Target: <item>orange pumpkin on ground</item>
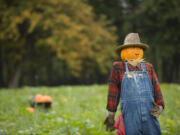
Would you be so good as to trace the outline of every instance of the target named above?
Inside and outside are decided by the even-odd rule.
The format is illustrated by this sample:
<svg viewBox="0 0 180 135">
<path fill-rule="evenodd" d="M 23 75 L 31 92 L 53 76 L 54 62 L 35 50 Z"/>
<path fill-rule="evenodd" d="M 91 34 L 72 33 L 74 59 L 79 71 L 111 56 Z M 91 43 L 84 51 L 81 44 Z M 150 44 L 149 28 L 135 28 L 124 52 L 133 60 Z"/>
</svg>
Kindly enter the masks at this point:
<svg viewBox="0 0 180 135">
<path fill-rule="evenodd" d="M 35 111 L 33 107 L 28 107 L 26 108 L 29 112 L 33 113 Z"/>
<path fill-rule="evenodd" d="M 38 94 L 34 97 L 31 97 L 29 100 L 31 107 L 36 107 L 47 108 L 45 109 L 51 108 L 52 100 L 52 98 L 51 97 L 47 95 Z"/>
<path fill-rule="evenodd" d="M 34 99 L 35 102 L 38 103 L 43 103 L 44 102 L 44 98 L 43 95 L 39 94 L 37 94 Z"/>
<path fill-rule="evenodd" d="M 52 100 L 50 96 L 46 95 L 44 96 L 43 97 L 43 101 L 46 102 L 52 102 Z"/>
</svg>

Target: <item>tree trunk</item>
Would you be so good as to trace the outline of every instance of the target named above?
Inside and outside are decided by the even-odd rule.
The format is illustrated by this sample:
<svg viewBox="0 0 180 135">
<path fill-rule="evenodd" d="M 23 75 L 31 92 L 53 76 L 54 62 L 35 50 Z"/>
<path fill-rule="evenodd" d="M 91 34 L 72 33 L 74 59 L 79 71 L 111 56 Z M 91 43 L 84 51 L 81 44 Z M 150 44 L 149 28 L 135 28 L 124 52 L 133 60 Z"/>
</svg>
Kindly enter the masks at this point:
<svg viewBox="0 0 180 135">
<path fill-rule="evenodd" d="M 13 74 L 8 86 L 10 89 L 14 89 L 19 87 L 19 83 L 21 75 L 21 64 L 19 64 L 16 69 L 14 73 L 15 74 Z"/>
<path fill-rule="evenodd" d="M 160 50 L 159 48 L 156 48 L 155 53 L 155 60 L 156 66 L 155 64 L 156 70 L 156 71 L 158 78 L 159 82 L 162 82 L 162 70 L 161 72 L 162 65 L 162 61 L 159 54 Z"/>
<path fill-rule="evenodd" d="M 3 87 L 4 86 L 4 82 L 3 69 L 4 65 L 3 64 L 3 54 L 2 45 L 0 45 L 0 87 Z"/>
<path fill-rule="evenodd" d="M 173 62 L 174 66 L 174 73 L 173 82 L 178 83 L 179 81 L 179 69 L 180 71 L 179 62 L 180 64 L 179 59 L 180 55 L 178 53 L 177 51 L 173 58 L 174 60 L 174 64 Z"/>
</svg>

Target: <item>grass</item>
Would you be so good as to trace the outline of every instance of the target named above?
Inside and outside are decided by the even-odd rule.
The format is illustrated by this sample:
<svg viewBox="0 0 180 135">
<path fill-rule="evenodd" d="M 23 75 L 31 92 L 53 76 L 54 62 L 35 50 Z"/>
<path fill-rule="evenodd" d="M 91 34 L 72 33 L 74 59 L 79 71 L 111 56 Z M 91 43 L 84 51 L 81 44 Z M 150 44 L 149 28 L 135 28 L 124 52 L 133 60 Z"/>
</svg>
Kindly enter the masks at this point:
<svg viewBox="0 0 180 135">
<path fill-rule="evenodd" d="M 110 133 L 105 131 L 105 126 L 102 124 L 106 116 L 106 107 L 107 89 L 107 85 L 93 85 L 89 86 L 72 86 L 50 87 L 25 87 L 20 89 L 14 90 L 0 89 L 0 133 L 5 131 L 7 135 L 114 135 L 115 132 Z M 162 84 L 161 86 L 166 106 L 165 110 L 159 118 L 163 135 L 179 135 L 180 133 L 180 85 L 170 84 Z M 50 95 L 53 99 L 52 109 L 47 112 L 40 110 L 36 109 L 34 113 L 31 113 L 26 110 L 26 107 L 29 107 L 28 98 L 32 95 L 38 94 L 36 93 L 46 94 Z M 120 110 L 116 113 L 119 114 Z"/>
</svg>

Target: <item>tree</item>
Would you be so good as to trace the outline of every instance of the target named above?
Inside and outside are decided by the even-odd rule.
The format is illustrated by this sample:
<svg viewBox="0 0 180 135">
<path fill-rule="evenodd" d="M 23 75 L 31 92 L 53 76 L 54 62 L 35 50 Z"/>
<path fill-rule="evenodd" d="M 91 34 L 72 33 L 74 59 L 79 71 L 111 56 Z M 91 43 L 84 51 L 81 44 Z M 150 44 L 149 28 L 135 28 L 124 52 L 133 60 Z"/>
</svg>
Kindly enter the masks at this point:
<svg viewBox="0 0 180 135">
<path fill-rule="evenodd" d="M 122 0 L 87 0 L 88 3 L 93 6 L 93 10 L 96 14 L 97 18 L 102 15 L 107 17 L 106 19 L 111 21 L 116 28 L 117 29 L 116 34 L 118 37 L 118 41 L 121 42 L 124 37 L 123 32 L 123 28 L 124 18 L 125 20 L 124 15 L 124 8 L 123 6 L 126 2 Z"/>
<path fill-rule="evenodd" d="M 142 33 L 143 36 L 150 45 L 149 57 L 153 62 L 155 66 L 158 71 L 161 81 L 168 82 L 180 82 L 180 72 L 179 74 L 180 68 L 180 63 L 178 59 L 180 56 L 180 45 L 179 40 L 180 32 L 176 30 L 180 29 L 179 21 L 180 23 L 179 10 L 180 2 L 177 0 L 172 1 L 164 0 L 152 0 L 150 1 L 144 1 L 140 6 L 140 8 L 136 15 L 136 19 L 135 21 L 138 28 L 138 31 Z"/>
<path fill-rule="evenodd" d="M 92 73 L 94 69 L 98 70 L 100 74 L 106 74 L 110 67 L 111 58 L 117 57 L 112 52 L 114 48 L 113 47 L 116 43 L 115 30 L 108 21 L 101 17 L 97 19 L 92 11 L 91 7 L 86 4 L 81 0 L 76 1 L 70 0 L 63 1 L 55 0 L 39 0 L 25 1 L 21 0 L 5 1 L 1 0 L 0 3 L 1 6 L 0 11 L 0 21 L 2 25 L 0 27 L 1 32 L 0 34 L 1 48 L 4 52 L 4 56 L 3 58 L 5 62 L 3 67 L 6 67 L 7 81 L 10 88 L 18 87 L 19 81 L 21 77 L 21 74 L 29 70 L 34 80 L 38 71 L 34 70 L 41 70 L 43 65 L 49 66 L 46 63 L 47 58 L 45 54 L 50 54 L 49 57 L 56 57 L 60 59 L 66 69 L 62 69 L 73 77 L 79 78 L 82 72 L 86 70 L 88 76 Z M 27 66 L 27 65 L 31 65 L 31 69 Z"/>
<path fill-rule="evenodd" d="M 170 1 L 166 0 L 149 0 L 151 1 L 143 0 L 114 0 L 110 1 L 106 0 L 89 0 L 89 4 L 93 5 L 94 9 L 97 14 L 103 14 L 107 15 L 108 19 L 111 19 L 114 25 L 116 26 L 118 35 L 118 41 L 122 44 L 124 38 L 127 33 L 134 32 L 139 32 L 142 42 L 146 42 L 150 45 L 150 49 L 146 53 L 146 58 L 152 62 L 156 69 L 159 77 L 161 81 L 168 82 L 180 82 L 180 63 L 178 59 L 180 56 L 179 42 L 179 38 L 180 34 L 178 30 L 180 26 L 179 23 L 180 22 L 179 11 L 180 2 L 177 0 Z"/>
</svg>

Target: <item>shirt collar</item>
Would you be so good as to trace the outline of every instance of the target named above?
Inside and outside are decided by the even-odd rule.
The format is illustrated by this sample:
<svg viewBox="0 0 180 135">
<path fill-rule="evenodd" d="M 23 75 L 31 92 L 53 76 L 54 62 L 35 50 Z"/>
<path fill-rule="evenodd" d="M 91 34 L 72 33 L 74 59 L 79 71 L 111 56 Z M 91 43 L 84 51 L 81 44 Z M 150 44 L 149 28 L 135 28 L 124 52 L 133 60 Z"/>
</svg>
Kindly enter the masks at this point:
<svg viewBox="0 0 180 135">
<path fill-rule="evenodd" d="M 141 64 L 140 63 L 135 66 L 132 65 L 128 63 L 128 65 L 129 69 L 134 70 L 141 70 Z"/>
</svg>

